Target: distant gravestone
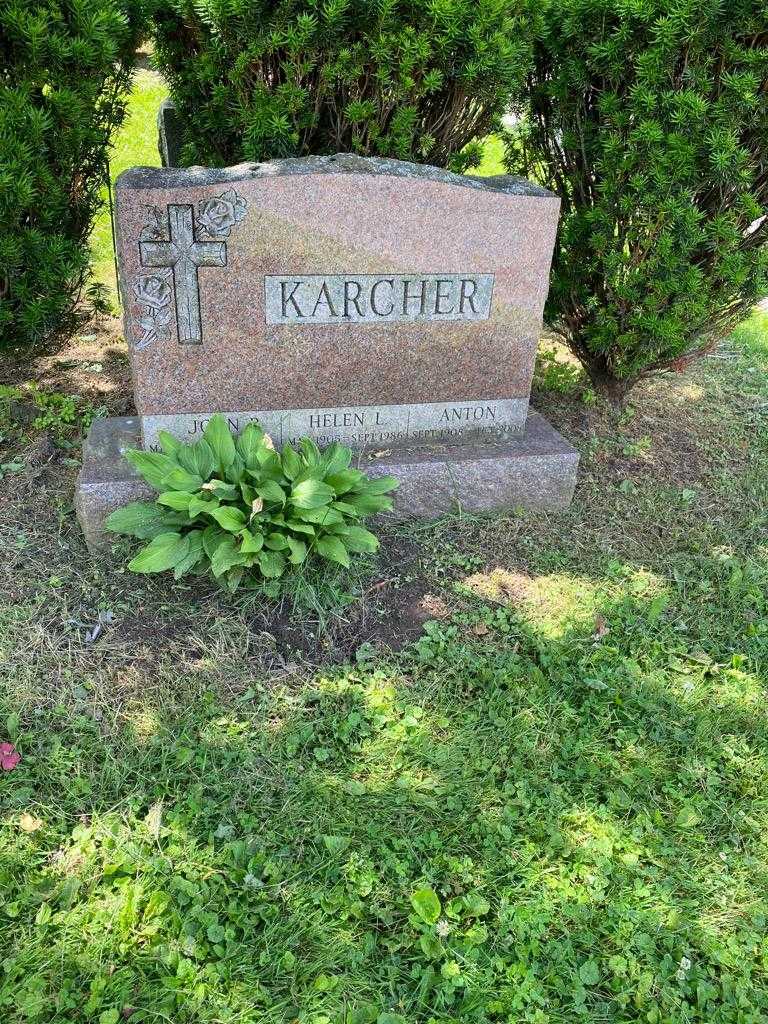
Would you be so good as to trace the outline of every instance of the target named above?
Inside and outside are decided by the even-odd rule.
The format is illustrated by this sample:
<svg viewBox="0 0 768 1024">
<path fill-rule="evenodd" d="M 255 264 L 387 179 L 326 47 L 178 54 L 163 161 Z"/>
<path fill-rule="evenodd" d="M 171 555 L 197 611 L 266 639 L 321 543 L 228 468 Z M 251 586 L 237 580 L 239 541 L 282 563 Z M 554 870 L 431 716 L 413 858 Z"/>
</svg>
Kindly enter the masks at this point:
<svg viewBox="0 0 768 1024">
<path fill-rule="evenodd" d="M 558 216 L 558 198 L 525 180 L 510 177 L 474 178 L 398 161 L 340 155 L 287 160 L 220 170 L 135 168 L 120 176 L 116 188 L 119 277 L 133 376 L 137 420 L 96 424 L 87 447 L 77 506 L 92 541 L 111 502 L 100 478 L 133 431 L 145 447 L 155 447 L 161 429 L 187 441 L 199 437 L 212 413 L 223 412 L 236 432 L 256 418 L 280 445 L 308 435 L 322 445 L 338 440 L 355 448 L 368 469 L 401 476 L 400 512 L 433 515 L 458 500 L 469 509 L 516 503 L 555 508 L 570 501 L 578 456 L 540 417 L 528 414 L 528 398 Z"/>
<path fill-rule="evenodd" d="M 184 143 L 183 127 L 174 103 L 169 99 L 164 99 L 160 105 L 157 118 L 158 138 L 158 150 L 163 167 L 175 167 L 181 164 L 181 150 Z"/>
</svg>

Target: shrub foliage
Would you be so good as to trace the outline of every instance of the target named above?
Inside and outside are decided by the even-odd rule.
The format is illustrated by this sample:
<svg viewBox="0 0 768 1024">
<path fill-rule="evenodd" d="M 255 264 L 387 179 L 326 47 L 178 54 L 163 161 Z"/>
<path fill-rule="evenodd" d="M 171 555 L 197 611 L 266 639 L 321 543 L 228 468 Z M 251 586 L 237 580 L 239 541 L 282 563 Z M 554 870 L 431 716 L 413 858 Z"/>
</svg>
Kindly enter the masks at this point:
<svg viewBox="0 0 768 1024">
<path fill-rule="evenodd" d="M 88 262 L 86 241 L 100 200 L 109 143 L 124 114 L 123 97 L 128 86 L 141 19 L 140 3 L 127 0 L 0 0 L 0 344 L 28 343 L 45 339 L 52 331 L 63 329 L 86 279 Z"/>
<path fill-rule="evenodd" d="M 206 0 L 158 0 L 155 19 L 157 57 L 189 134 L 184 161 L 216 165 L 297 155 L 346 151 L 421 161 L 462 169 L 478 159 L 479 147 L 475 144 L 463 155 L 461 149 L 491 131 L 510 94 L 523 80 L 530 48 L 523 11 L 526 0 Z"/>
<path fill-rule="evenodd" d="M 135 502 L 111 514 L 106 523 L 110 530 L 151 541 L 128 565 L 134 572 L 151 573 L 173 570 L 176 580 L 193 571 L 212 574 L 233 592 L 243 582 L 255 584 L 278 580 L 288 571 L 318 557 L 348 567 L 351 553 L 376 551 L 378 539 L 359 523 L 367 516 L 392 507 L 388 493 L 398 485 L 392 476 L 372 480 L 363 472 L 350 466 L 352 454 L 348 448 L 334 443 L 321 453 L 312 440 L 304 437 L 297 452 L 289 443 L 276 452 L 270 437 L 253 422 L 235 439 L 222 415 L 212 416 L 200 440 L 189 446 L 161 431 L 162 452 L 128 451 L 126 457 L 158 494 L 155 503 Z"/>
<path fill-rule="evenodd" d="M 581 360 L 598 389 L 618 403 L 641 377 L 667 369 L 680 369 L 734 327 L 757 296 L 767 291 L 768 183 L 768 8 L 759 0 L 646 0 L 618 4 L 604 0 L 557 0 L 544 8 L 529 81 L 530 116 L 510 138 L 507 153 L 509 169 L 536 177 L 560 194 L 563 209 L 546 319 Z"/>
</svg>

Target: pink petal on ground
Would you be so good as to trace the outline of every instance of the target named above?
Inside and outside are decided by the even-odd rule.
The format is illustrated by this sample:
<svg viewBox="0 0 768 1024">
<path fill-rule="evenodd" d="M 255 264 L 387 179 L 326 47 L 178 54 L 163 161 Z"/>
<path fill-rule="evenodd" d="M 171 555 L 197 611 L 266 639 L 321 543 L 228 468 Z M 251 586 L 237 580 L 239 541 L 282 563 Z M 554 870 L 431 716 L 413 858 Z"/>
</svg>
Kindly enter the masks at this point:
<svg viewBox="0 0 768 1024">
<path fill-rule="evenodd" d="M 20 754 L 17 753 L 13 744 L 6 742 L 0 743 L 0 768 L 4 771 L 9 771 L 14 769 L 19 763 L 21 759 Z"/>
</svg>

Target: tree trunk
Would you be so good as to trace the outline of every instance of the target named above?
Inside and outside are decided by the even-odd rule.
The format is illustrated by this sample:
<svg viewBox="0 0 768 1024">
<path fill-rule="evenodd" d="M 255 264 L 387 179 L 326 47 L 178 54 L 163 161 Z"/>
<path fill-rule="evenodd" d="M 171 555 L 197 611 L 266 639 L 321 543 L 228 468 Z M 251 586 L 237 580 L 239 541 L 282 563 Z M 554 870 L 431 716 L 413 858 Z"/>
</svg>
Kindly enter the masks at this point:
<svg viewBox="0 0 768 1024">
<path fill-rule="evenodd" d="M 573 350 L 581 362 L 597 393 L 614 409 L 620 412 L 625 406 L 628 394 L 638 381 L 638 378 L 617 378 L 606 364 L 604 357 L 585 352 L 574 346 Z"/>
</svg>

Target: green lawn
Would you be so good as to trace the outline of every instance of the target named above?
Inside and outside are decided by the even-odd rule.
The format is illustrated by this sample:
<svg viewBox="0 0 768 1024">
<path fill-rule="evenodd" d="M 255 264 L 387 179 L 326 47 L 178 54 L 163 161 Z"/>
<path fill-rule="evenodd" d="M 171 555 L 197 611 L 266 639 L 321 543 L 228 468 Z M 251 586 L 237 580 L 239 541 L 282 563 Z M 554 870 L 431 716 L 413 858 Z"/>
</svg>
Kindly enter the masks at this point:
<svg viewBox="0 0 768 1024">
<path fill-rule="evenodd" d="M 453 1024 L 763 1024 L 768 1018 L 768 423 L 768 314 L 758 314 L 693 372 L 638 390 L 633 408 L 618 419 L 581 401 L 582 381 L 541 362 L 537 405 L 578 445 L 582 458 L 575 504 L 562 514 L 449 515 L 436 522 L 384 530 L 382 559 L 341 583 L 332 605 L 294 608 L 220 594 L 212 586 L 133 578 L 121 562 L 93 562 L 85 553 L 72 510 L 73 459 L 42 464 L 31 455 L 42 439 L 9 433 L 0 442 L 4 498 L 0 528 L 0 734 L 21 752 L 21 764 L 0 776 L 0 1016 L 9 1022 L 131 1024 Z M 161 89 L 133 102 L 152 115 Z M 150 162 L 154 129 L 147 124 L 142 145 Z"/>
<path fill-rule="evenodd" d="M 503 160 L 504 152 L 504 147 L 501 139 L 497 136 L 491 136 L 485 142 L 484 146 L 483 159 L 480 167 L 470 172 L 483 176 L 488 176 L 506 173 Z"/>
<path fill-rule="evenodd" d="M 158 151 L 156 118 L 160 103 L 168 94 L 167 87 L 158 74 L 152 71 L 142 69 L 135 72 L 134 87 L 129 100 L 127 118 L 118 134 L 114 148 L 110 155 L 110 171 L 113 184 L 118 175 L 127 168 L 140 165 L 159 166 L 160 162 Z M 94 279 L 108 288 L 112 301 L 116 302 L 115 271 L 109 209 L 106 202 L 90 236 Z"/>
</svg>

